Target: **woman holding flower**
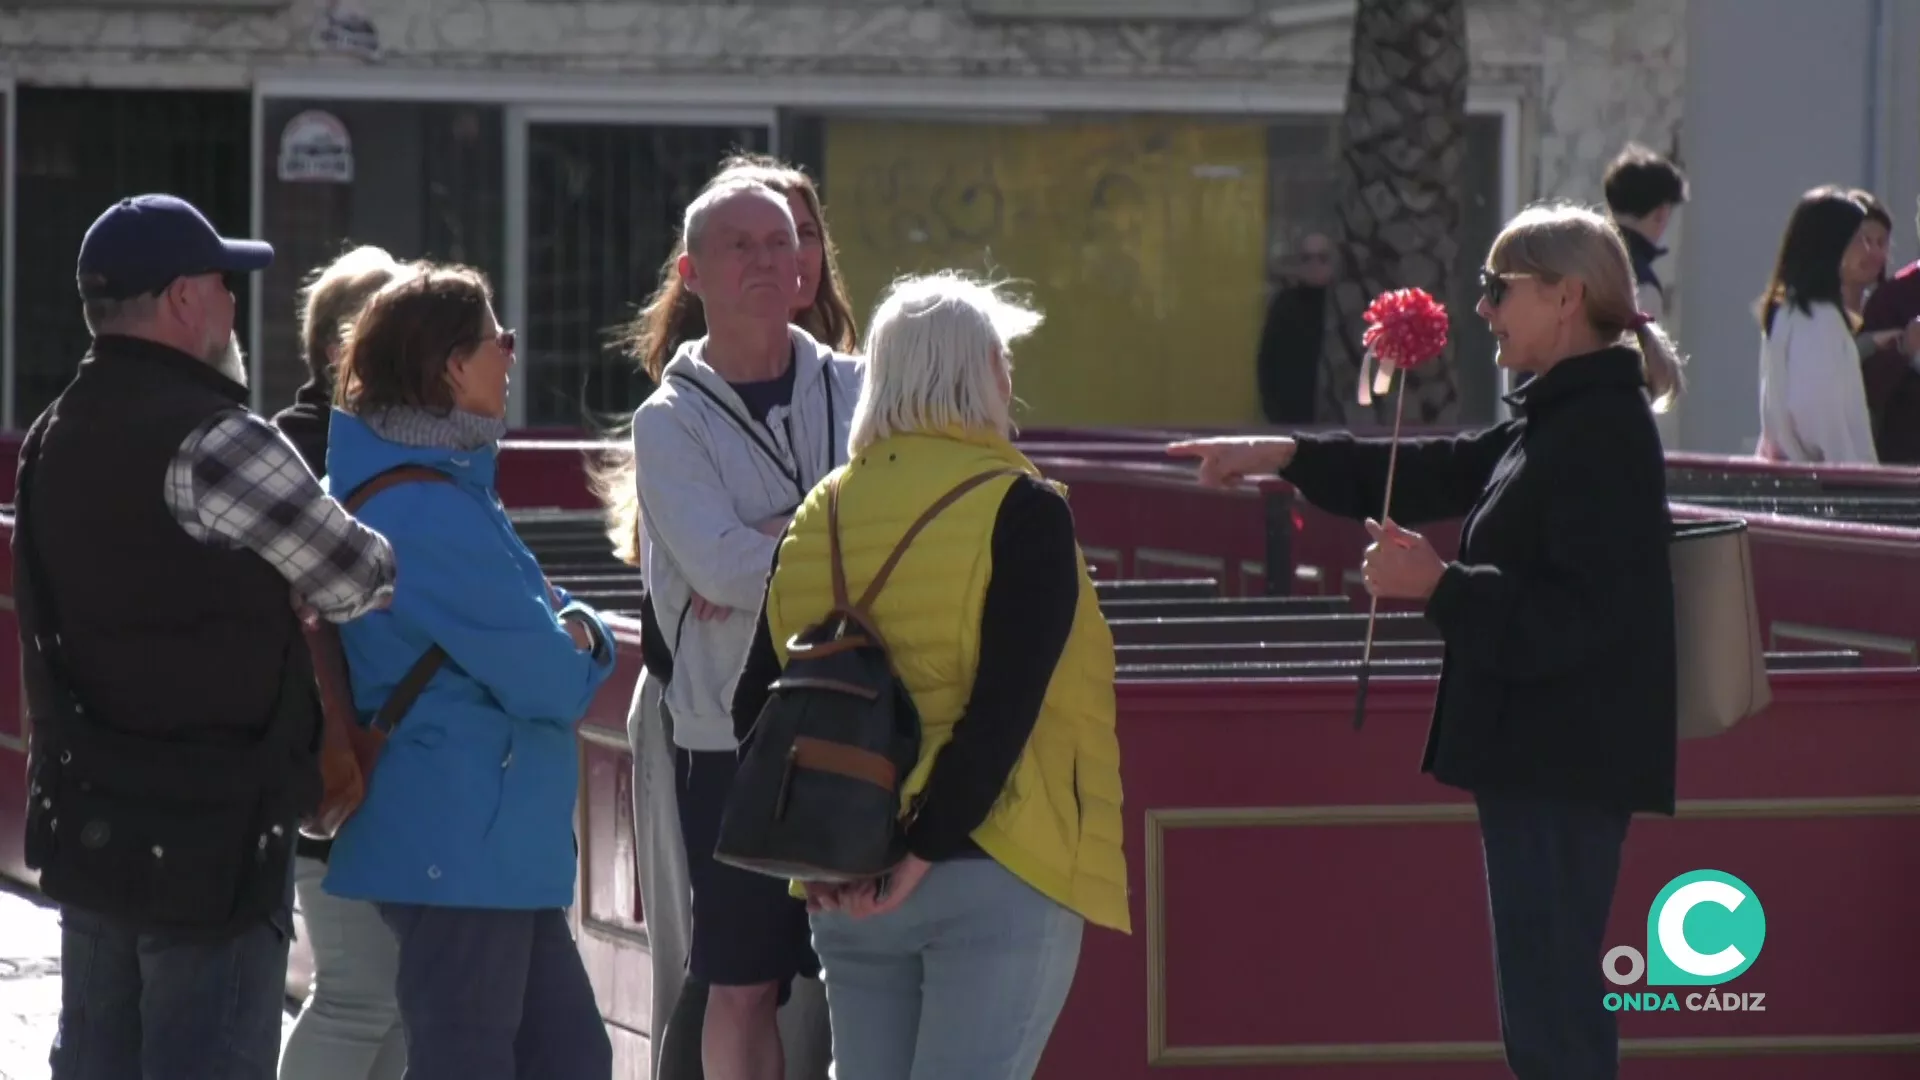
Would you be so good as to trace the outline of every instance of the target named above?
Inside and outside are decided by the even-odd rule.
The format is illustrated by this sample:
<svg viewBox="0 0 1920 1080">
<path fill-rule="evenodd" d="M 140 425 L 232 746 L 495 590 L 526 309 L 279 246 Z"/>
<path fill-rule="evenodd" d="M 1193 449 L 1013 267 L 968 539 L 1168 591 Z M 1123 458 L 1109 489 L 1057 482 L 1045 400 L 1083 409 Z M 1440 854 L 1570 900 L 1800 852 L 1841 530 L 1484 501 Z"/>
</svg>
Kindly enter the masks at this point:
<svg viewBox="0 0 1920 1080">
<path fill-rule="evenodd" d="M 1363 577 L 1374 596 L 1421 601 L 1445 643 L 1446 659 L 1422 768 L 1441 782 L 1473 793 L 1479 814 L 1494 928 L 1500 1013 L 1509 1067 L 1520 1080 L 1610 1080 L 1617 1075 L 1618 1025 L 1602 1004 L 1602 945 L 1630 815 L 1637 810 L 1673 813 L 1676 729 L 1674 610 L 1664 456 L 1654 418 L 1681 390 L 1680 362 L 1668 337 L 1635 307 L 1634 279 L 1624 243 L 1604 217 L 1580 207 L 1531 207 L 1507 224 L 1488 254 L 1478 311 L 1498 340 L 1497 364 L 1532 378 L 1508 397 L 1515 418 L 1485 431 L 1401 443 L 1392 506 L 1383 514 L 1394 442 L 1343 435 L 1211 440 L 1174 445 L 1170 452 L 1200 458 L 1202 482 L 1218 485 L 1275 470 L 1319 508 L 1365 521 L 1375 542 L 1366 553 Z M 1447 562 L 1409 525 L 1464 517 L 1460 558 Z"/>
</svg>

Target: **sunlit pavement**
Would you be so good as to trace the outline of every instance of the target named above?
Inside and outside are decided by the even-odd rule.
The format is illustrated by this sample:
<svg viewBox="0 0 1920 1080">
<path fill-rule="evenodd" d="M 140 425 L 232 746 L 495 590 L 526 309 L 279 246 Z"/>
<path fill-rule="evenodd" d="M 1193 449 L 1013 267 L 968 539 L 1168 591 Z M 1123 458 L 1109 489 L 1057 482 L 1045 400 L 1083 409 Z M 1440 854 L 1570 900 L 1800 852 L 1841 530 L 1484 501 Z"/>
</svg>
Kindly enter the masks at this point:
<svg viewBox="0 0 1920 1080">
<path fill-rule="evenodd" d="M 58 914 L 35 898 L 0 885 L 0 1080 L 49 1080 L 47 1055 L 56 1030 L 60 995 Z M 283 1026 L 283 1038 L 293 1019 L 290 1015 Z"/>
</svg>

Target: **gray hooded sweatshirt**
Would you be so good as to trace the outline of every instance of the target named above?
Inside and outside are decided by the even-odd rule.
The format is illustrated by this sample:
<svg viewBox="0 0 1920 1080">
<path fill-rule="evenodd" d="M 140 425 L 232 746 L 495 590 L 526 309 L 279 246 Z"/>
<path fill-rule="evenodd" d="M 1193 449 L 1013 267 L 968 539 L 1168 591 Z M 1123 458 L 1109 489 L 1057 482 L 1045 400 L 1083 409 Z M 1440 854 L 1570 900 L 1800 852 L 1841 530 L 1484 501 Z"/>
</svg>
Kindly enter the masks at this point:
<svg viewBox="0 0 1920 1080">
<path fill-rule="evenodd" d="M 754 423 L 739 396 L 703 358 L 705 338 L 685 344 L 666 367 L 661 387 L 636 411 L 633 427 L 642 528 L 643 575 L 675 667 L 665 698 L 673 719 L 674 741 L 682 748 L 699 751 L 735 750 L 730 701 L 757 621 L 777 540 L 756 528 L 768 519 L 790 514 L 817 482 L 845 461 L 851 420 L 865 372 L 858 359 L 837 355 L 797 327 L 789 327 L 794 346 L 794 383 L 791 405 L 772 409 L 763 423 Z M 690 612 L 694 594 L 731 609 L 726 619 L 703 620 Z"/>
</svg>

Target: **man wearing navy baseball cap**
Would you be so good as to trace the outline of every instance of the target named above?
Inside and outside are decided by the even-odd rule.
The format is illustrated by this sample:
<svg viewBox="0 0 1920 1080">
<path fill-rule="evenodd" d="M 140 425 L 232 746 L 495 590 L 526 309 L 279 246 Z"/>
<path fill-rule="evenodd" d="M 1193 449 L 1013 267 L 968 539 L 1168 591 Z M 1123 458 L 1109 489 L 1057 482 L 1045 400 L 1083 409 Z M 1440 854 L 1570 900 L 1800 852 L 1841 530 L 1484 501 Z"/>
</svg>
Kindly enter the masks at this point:
<svg viewBox="0 0 1920 1080">
<path fill-rule="evenodd" d="M 123 327 L 130 319 L 146 324 L 143 335 L 210 363 L 235 382 L 245 384 L 244 366 L 235 329 L 235 303 L 224 276 L 263 270 L 272 263 L 272 247 L 261 241 L 223 239 L 202 213 L 186 201 L 167 195 L 146 195 L 122 200 L 100 216 L 84 235 L 76 275 L 90 332 Z"/>
<path fill-rule="evenodd" d="M 228 277 L 268 267 L 273 250 L 261 241 L 224 239 L 190 203 L 165 194 L 122 199 L 93 222 L 80 246 L 76 282 L 93 345 L 68 386 L 31 427 L 20 452 L 13 568 L 32 738 L 27 855 L 45 893 L 62 907 L 62 1012 L 51 1061 L 54 1080 L 198 1077 L 270 1080 L 276 1073 L 291 922 L 293 846 L 301 819 L 318 805 L 320 709 L 299 618 L 345 621 L 388 603 L 396 576 L 392 547 L 330 499 L 279 431 L 250 411 Z"/>
</svg>

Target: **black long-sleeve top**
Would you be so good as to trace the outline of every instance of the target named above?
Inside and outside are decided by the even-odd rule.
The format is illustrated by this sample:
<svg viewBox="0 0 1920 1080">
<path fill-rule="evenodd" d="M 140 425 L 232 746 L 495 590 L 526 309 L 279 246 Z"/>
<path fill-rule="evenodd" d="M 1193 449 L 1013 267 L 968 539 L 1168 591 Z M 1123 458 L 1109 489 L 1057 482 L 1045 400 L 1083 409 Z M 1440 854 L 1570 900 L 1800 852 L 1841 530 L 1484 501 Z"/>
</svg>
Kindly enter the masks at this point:
<svg viewBox="0 0 1920 1080">
<path fill-rule="evenodd" d="M 1593 802 L 1628 810 L 1673 811 L 1677 698 L 1671 517 L 1666 503 L 1664 454 L 1646 395 L 1639 352 L 1623 347 L 1565 359 L 1509 397 L 1520 417 L 1497 427 L 1456 437 L 1402 441 L 1391 517 L 1405 525 L 1464 517 L 1460 558 L 1446 568 L 1424 611 L 1445 642 L 1446 656 L 1423 768 L 1445 783 L 1470 790 L 1503 790 Z M 1281 473 L 1309 501 L 1333 514 L 1358 519 L 1381 514 L 1389 442 L 1334 436 L 1300 439 L 1294 459 Z"/>
<path fill-rule="evenodd" d="M 1318 286 L 1298 285 L 1280 290 L 1269 303 L 1256 357 L 1256 373 L 1264 417 L 1271 424 L 1308 424 L 1314 421 L 1321 347 L 1323 341 L 1326 306 L 1326 288 Z"/>
<path fill-rule="evenodd" d="M 329 389 L 317 380 L 311 380 L 296 392 L 295 403 L 273 416 L 272 422 L 295 448 L 308 468 L 316 477 L 325 479 L 330 426 Z M 317 840 L 303 835 L 296 838 L 296 854 L 325 862 L 330 856 L 332 841 Z"/>
<path fill-rule="evenodd" d="M 931 862 L 980 853 L 969 836 L 982 825 L 1005 786 L 1036 724 L 1044 697 L 1069 636 L 1079 601 L 1077 549 L 1071 513 L 1063 496 L 1042 481 L 1022 476 L 1011 485 L 998 510 L 991 541 L 992 574 L 986 589 L 981 618 L 979 659 L 970 699 L 947 744 L 938 752 L 926 789 L 926 799 L 908 837 L 909 850 Z M 762 602 L 762 613 L 731 704 L 736 735 L 743 744 L 768 697 L 768 686 L 782 673 Z"/>
</svg>

